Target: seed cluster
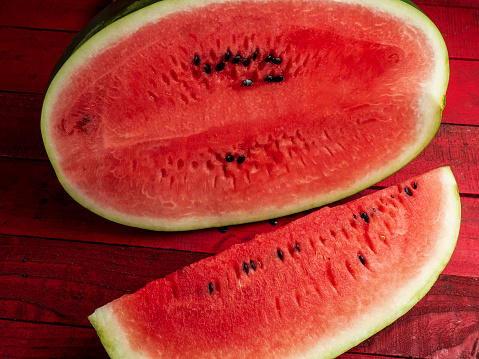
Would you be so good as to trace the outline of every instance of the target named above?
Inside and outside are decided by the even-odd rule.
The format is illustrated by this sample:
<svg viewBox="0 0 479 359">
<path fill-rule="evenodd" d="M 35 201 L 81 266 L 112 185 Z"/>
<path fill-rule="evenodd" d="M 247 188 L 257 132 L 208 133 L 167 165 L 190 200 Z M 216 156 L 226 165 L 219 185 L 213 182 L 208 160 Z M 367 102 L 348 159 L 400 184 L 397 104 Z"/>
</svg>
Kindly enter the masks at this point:
<svg viewBox="0 0 479 359">
<path fill-rule="evenodd" d="M 251 56 L 243 57 L 243 55 L 239 53 L 233 56 L 229 48 L 220 61 L 216 64 L 205 63 L 203 66 L 204 72 L 209 75 L 213 72 L 213 67 L 216 72 L 222 72 L 230 60 L 233 65 L 240 65 L 244 67 L 249 67 L 252 62 L 257 60 L 259 55 L 259 49 L 257 48 Z M 271 52 L 263 58 L 264 63 L 271 63 L 275 65 L 280 65 L 283 61 L 282 57 L 276 56 Z M 263 80 L 267 83 L 277 83 L 284 80 L 284 75 L 267 75 Z M 242 81 L 242 86 L 249 87 L 253 85 L 253 79 L 247 78 Z M 193 58 L 193 63 L 196 67 L 200 66 L 201 60 L 198 54 L 195 54 Z"/>
<path fill-rule="evenodd" d="M 235 160 L 235 156 L 230 153 L 228 153 L 225 157 L 225 161 L 228 162 L 233 162 Z M 238 164 L 242 164 L 245 160 L 247 158 L 243 155 L 236 157 L 236 160 Z"/>
<path fill-rule="evenodd" d="M 249 263 L 243 261 L 242 268 L 243 272 L 248 275 L 250 273 L 250 269 L 256 271 L 257 267 L 254 261 L 250 259 Z M 365 212 L 361 212 L 360 216 L 366 223 L 370 223 L 370 216 Z M 358 253 L 358 259 L 363 266 L 366 266 L 366 259 L 363 254 Z M 284 261 L 284 255 L 282 249 L 277 249 L 276 254 L 278 258 L 282 261 Z M 234 155 L 228 154 L 225 159 L 227 162 L 231 162 L 235 160 Z M 409 187 L 405 187 L 404 192 L 409 196 L 413 196 L 413 192 Z M 214 285 L 210 282 L 208 286 L 209 293 L 212 294 L 214 290 Z M 294 245 L 294 249 L 299 253 L 300 251 L 300 247 L 297 241 Z M 269 222 L 270 224 L 275 225 L 279 222 L 275 219 L 270 219 Z M 241 156 L 236 160 L 240 163 L 244 161 L 244 156 Z M 418 187 L 418 183 L 414 182 L 412 187 L 415 191 Z M 222 233 L 226 233 L 226 227 L 218 228 Z M 372 212 L 377 213 L 376 208 L 372 208 Z M 356 214 L 353 214 L 353 218 L 357 219 Z M 390 198 L 395 198 L 392 194 Z"/>
</svg>

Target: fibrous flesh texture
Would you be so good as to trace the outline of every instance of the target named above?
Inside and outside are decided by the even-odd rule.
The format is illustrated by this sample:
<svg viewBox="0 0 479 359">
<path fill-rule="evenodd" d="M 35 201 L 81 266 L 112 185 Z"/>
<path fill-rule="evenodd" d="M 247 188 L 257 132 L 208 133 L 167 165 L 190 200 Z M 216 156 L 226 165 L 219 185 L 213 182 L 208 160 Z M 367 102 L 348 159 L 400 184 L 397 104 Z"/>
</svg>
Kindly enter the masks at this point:
<svg viewBox="0 0 479 359">
<path fill-rule="evenodd" d="M 431 139 L 439 125 L 448 73 L 447 56 L 441 37 L 427 18 L 411 6 L 393 1 L 338 2 L 334 1 L 279 1 L 206 1 L 198 3 L 164 1 L 124 17 L 95 35 L 74 53 L 52 81 L 45 102 L 42 118 L 42 130 L 48 153 L 63 185 L 82 204 L 103 216 L 122 223 L 153 229 L 178 230 L 230 224 L 276 217 L 337 200 L 375 183 L 401 167 L 421 151 Z"/>
<path fill-rule="evenodd" d="M 460 221 L 460 205 L 456 182 L 449 168 L 441 168 L 349 203 L 331 208 L 326 207 L 275 231 L 257 236 L 250 241 L 233 247 L 213 257 L 207 258 L 151 283 L 134 294 L 124 296 L 98 309 L 89 317 L 111 358 L 206 358 L 210 359 L 279 358 L 333 358 L 364 340 L 401 316 L 425 295 L 447 263 L 456 244 Z"/>
</svg>

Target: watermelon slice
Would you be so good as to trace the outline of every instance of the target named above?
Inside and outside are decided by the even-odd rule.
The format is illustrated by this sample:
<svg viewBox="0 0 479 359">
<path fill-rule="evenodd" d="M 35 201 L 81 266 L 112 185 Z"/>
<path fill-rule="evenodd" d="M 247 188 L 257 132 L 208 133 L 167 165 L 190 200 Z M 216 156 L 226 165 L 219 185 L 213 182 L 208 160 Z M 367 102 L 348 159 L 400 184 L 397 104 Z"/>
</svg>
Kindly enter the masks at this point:
<svg viewBox="0 0 479 359">
<path fill-rule="evenodd" d="M 434 24 L 417 8 L 398 0 L 251 0 L 151 1 L 120 1 L 99 16 L 76 38 L 56 67 L 45 98 L 42 114 L 42 133 L 47 153 L 63 186 L 81 204 L 100 215 L 119 223 L 157 230 L 184 230 L 233 224 L 272 218 L 311 208 L 346 197 L 383 179 L 409 162 L 430 142 L 439 127 L 449 72 L 447 51 L 443 39 Z"/>
<path fill-rule="evenodd" d="M 444 167 L 346 204 L 331 208 L 325 207 L 270 233 L 258 235 L 250 241 L 235 246 L 213 257 L 207 258 L 151 283 L 133 294 L 126 295 L 98 309 L 89 318 L 111 358 L 263 358 L 332 358 L 351 348 L 394 321 L 408 310 L 425 295 L 447 263 L 455 247 L 460 225 L 460 200 L 454 176 L 448 167 Z"/>
</svg>

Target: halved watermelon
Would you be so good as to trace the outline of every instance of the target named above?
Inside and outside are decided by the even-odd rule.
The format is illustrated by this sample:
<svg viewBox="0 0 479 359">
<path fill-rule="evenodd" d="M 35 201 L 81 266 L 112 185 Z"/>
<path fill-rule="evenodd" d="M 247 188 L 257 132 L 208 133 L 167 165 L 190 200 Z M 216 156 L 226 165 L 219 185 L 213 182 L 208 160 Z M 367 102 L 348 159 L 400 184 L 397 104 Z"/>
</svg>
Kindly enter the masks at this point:
<svg viewBox="0 0 479 359">
<path fill-rule="evenodd" d="M 408 310 L 427 293 L 447 263 L 455 247 L 460 225 L 460 201 L 456 183 L 450 168 L 444 167 L 346 204 L 331 208 L 326 207 L 270 233 L 258 235 L 250 241 L 233 247 L 213 257 L 207 258 L 151 283 L 133 294 L 124 296 L 98 309 L 89 318 L 111 358 L 206 358 L 210 359 L 259 358 L 332 358 L 351 348 L 394 321 Z"/>
<path fill-rule="evenodd" d="M 160 2 L 142 1 L 126 7 L 124 1 L 95 19 L 72 44 L 56 68 L 45 98 L 42 114 L 42 132 L 48 155 L 63 186 L 81 204 L 102 216 L 124 224 L 158 230 L 183 230 L 240 223 L 277 217 L 322 205 L 350 195 L 379 181 L 405 165 L 429 143 L 439 127 L 449 73 L 447 52 L 443 39 L 434 24 L 418 9 L 400 0 L 226 0 L 178 1 L 165 0 Z"/>
</svg>

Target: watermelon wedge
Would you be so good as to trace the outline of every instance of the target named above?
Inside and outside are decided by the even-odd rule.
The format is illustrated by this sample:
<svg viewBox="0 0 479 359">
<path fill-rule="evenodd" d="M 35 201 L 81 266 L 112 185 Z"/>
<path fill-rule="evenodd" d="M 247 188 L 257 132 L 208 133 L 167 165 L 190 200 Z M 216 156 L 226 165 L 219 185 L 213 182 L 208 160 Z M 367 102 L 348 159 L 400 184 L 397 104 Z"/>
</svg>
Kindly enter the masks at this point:
<svg viewBox="0 0 479 359">
<path fill-rule="evenodd" d="M 364 340 L 391 323 L 407 311 L 427 293 L 449 260 L 455 247 L 460 225 L 460 200 L 454 176 L 448 167 L 444 167 L 346 204 L 331 208 L 325 207 L 270 233 L 258 235 L 250 241 L 233 247 L 213 257 L 209 257 L 153 282 L 133 294 L 126 295 L 96 310 L 89 318 L 111 358 L 262 358 L 333 358 Z"/>
<path fill-rule="evenodd" d="M 449 73 L 447 50 L 439 31 L 423 13 L 409 3 L 397 0 L 166 0 L 165 1 L 118 1 L 97 17 L 75 39 L 55 68 L 44 102 L 41 127 L 46 150 L 61 183 L 77 202 L 101 216 L 123 224 L 157 230 L 185 230 L 234 224 L 273 218 L 319 206 L 346 197 L 383 179 L 409 162 L 430 142 L 439 127 Z"/>
</svg>

